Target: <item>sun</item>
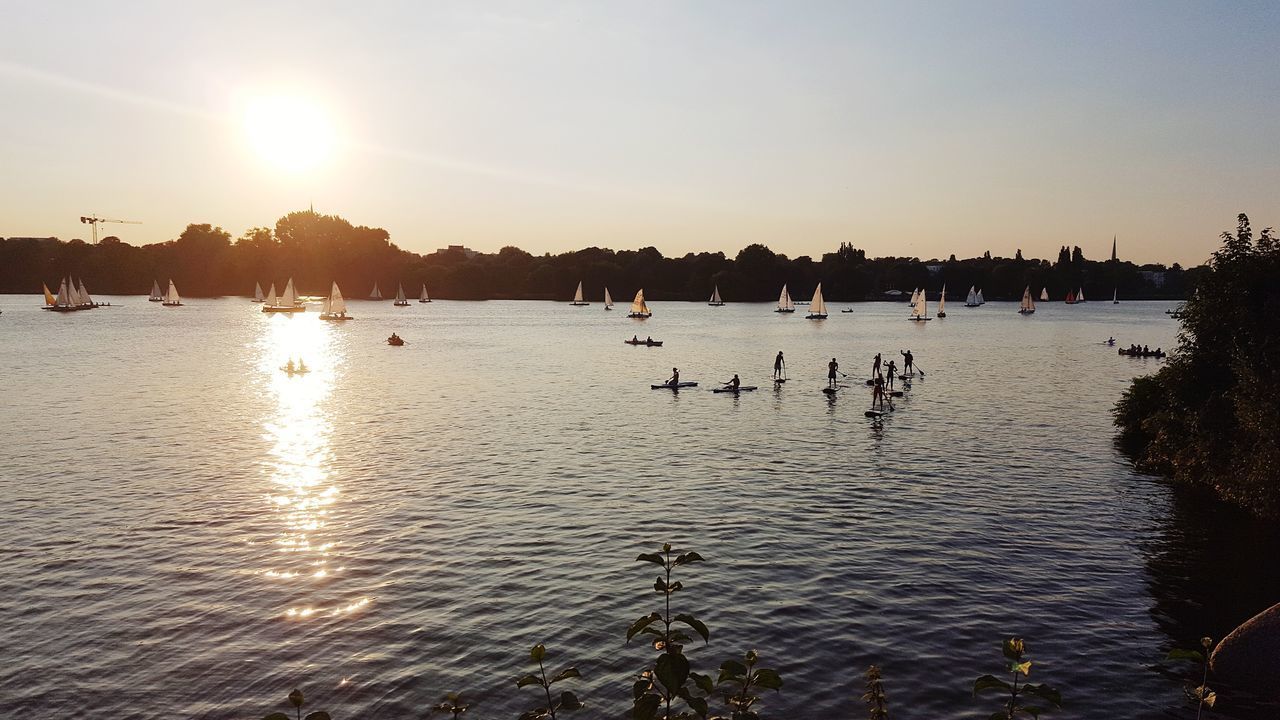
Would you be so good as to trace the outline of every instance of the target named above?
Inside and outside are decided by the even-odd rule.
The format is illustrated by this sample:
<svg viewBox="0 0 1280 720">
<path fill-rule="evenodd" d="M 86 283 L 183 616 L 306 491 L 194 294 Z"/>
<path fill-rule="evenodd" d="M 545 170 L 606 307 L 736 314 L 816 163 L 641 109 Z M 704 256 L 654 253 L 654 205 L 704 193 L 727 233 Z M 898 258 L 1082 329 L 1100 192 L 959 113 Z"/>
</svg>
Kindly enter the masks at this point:
<svg viewBox="0 0 1280 720">
<path fill-rule="evenodd" d="M 289 172 L 301 172 L 314 169 L 328 159 L 332 153 L 335 142 L 335 129 L 328 115 L 322 107 L 301 97 L 275 95 L 256 98 L 247 104 L 243 119 L 244 130 L 252 148 L 257 155 L 276 167 Z"/>
</svg>

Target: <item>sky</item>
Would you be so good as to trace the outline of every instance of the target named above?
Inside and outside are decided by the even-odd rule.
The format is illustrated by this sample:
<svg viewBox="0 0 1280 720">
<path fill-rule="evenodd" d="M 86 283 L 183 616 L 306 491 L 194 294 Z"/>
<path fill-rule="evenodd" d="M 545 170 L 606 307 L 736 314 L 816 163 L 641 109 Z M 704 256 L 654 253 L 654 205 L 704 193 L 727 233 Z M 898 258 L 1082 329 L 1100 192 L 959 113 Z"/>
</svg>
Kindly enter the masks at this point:
<svg viewBox="0 0 1280 720">
<path fill-rule="evenodd" d="M 0 0 L 5 29 L 0 54 L 0 236 L 90 237 L 81 215 L 142 221 L 140 225 L 104 225 L 101 231 L 137 245 L 174 239 L 188 223 L 210 222 L 238 235 L 306 207 L 387 229 L 398 246 L 421 253 L 455 243 L 488 253 L 512 244 L 538 254 L 595 246 L 619 249 L 655 246 L 666 255 L 737 250 L 756 241 L 788 255 L 820 256 L 847 241 L 875 256 L 1023 255 L 1054 258 L 1060 245 L 1080 245 L 1088 258 L 1106 258 L 1117 235 L 1121 258 L 1137 262 L 1202 263 L 1241 211 L 1259 228 L 1280 223 L 1280 60 L 1276 55 L 1280 2 L 852 2 L 647 1 L 641 2 L 97 2 L 39 3 Z"/>
</svg>

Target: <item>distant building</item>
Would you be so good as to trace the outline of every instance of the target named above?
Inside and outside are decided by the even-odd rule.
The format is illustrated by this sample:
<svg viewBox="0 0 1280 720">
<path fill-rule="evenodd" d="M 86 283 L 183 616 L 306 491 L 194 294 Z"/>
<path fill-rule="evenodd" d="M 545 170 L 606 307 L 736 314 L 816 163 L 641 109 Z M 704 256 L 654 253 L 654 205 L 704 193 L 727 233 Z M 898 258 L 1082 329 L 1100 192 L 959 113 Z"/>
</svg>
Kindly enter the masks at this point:
<svg viewBox="0 0 1280 720">
<path fill-rule="evenodd" d="M 1166 271 L 1139 271 L 1144 280 L 1155 288 L 1159 289 L 1164 287 L 1166 282 Z"/>
<path fill-rule="evenodd" d="M 467 248 L 461 245 L 450 245 L 446 248 L 439 249 L 433 254 L 438 255 L 443 255 L 447 254 L 460 253 L 464 255 L 468 258 L 472 258 L 476 256 L 478 252 Z"/>
</svg>

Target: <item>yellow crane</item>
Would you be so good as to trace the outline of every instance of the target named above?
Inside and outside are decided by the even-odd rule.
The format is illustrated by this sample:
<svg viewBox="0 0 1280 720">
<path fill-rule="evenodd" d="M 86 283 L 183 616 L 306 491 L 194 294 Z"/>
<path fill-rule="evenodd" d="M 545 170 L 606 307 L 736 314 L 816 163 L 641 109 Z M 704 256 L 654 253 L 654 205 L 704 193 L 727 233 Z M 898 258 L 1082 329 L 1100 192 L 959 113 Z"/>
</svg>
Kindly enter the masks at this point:
<svg viewBox="0 0 1280 720">
<path fill-rule="evenodd" d="M 90 224 L 92 228 L 92 241 L 94 245 L 98 243 L 97 229 L 98 223 L 142 224 L 141 221 L 135 221 L 114 219 L 102 218 L 91 215 L 92 216 L 80 216 L 80 222 L 84 224 Z"/>
</svg>

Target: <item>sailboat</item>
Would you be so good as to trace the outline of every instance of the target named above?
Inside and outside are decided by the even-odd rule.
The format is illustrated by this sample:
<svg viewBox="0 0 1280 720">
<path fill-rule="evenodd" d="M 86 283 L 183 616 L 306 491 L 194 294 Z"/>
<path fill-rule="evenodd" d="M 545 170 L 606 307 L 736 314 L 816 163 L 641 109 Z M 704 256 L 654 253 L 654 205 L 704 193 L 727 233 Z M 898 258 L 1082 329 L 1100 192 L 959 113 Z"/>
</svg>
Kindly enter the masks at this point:
<svg viewBox="0 0 1280 720">
<path fill-rule="evenodd" d="M 810 302 L 810 311 L 805 319 L 826 319 L 828 315 L 821 289 L 821 283 L 819 283 Z"/>
<path fill-rule="evenodd" d="M 293 313 L 305 311 L 305 306 L 302 302 L 298 301 L 292 278 L 289 278 L 284 292 L 279 298 L 275 297 L 273 284 L 270 293 L 262 308 L 263 313 Z"/>
<path fill-rule="evenodd" d="M 631 306 L 631 310 L 627 317 L 632 318 L 644 319 L 652 316 L 652 314 L 645 301 L 642 288 L 636 294 Z"/>
<path fill-rule="evenodd" d="M 1118 274 L 1115 270 L 1118 262 L 1117 251 L 1117 236 L 1113 236 L 1113 245 L 1111 257 L 1111 261 L 1113 268 L 1113 282 L 1118 282 Z M 1116 284 L 1113 284 L 1113 304 L 1119 304 L 1118 297 L 1118 288 Z"/>
<path fill-rule="evenodd" d="M 779 297 L 777 309 L 774 311 L 780 313 L 795 313 L 795 305 L 788 292 L 787 285 L 784 284 Z"/>
<path fill-rule="evenodd" d="M 918 322 L 932 320 L 927 315 L 927 301 L 925 292 L 922 290 L 918 290 L 913 294 L 912 301 L 912 311 L 909 320 Z"/>
<path fill-rule="evenodd" d="M 1019 314 L 1029 315 L 1035 312 L 1035 307 L 1029 287 L 1028 285 L 1024 291 L 1024 293 L 1020 305 Z"/>
<path fill-rule="evenodd" d="M 262 289 L 259 283 L 255 282 L 255 286 L 254 297 L 253 302 L 258 303 L 264 302 L 264 298 Z"/>
<path fill-rule="evenodd" d="M 78 295 L 79 304 L 86 309 L 90 309 L 98 307 L 98 304 L 93 302 L 82 277 L 79 282 Z"/>
<path fill-rule="evenodd" d="M 1042 288 L 1042 291 L 1039 299 L 1042 301 L 1047 302 L 1050 300 L 1049 295 L 1046 288 Z"/>
<path fill-rule="evenodd" d="M 64 278 L 61 282 L 57 296 L 53 297 L 46 286 L 43 287 L 45 296 L 45 305 L 42 309 L 58 312 L 71 312 L 88 308 L 79 302 L 78 292 L 73 281 Z"/>
<path fill-rule="evenodd" d="M 936 317 L 942 318 L 946 318 L 945 307 L 945 294 L 946 287 L 944 282 L 940 295 Z"/>
<path fill-rule="evenodd" d="M 370 294 L 369 299 L 372 300 L 380 300 L 384 299 L 379 289 L 377 282 L 375 284 Z"/>
<path fill-rule="evenodd" d="M 163 302 L 162 305 L 168 307 L 183 306 L 179 294 L 173 281 L 170 278 L 168 285 L 168 289 Z"/>
<path fill-rule="evenodd" d="M 43 296 L 44 296 L 46 308 L 56 305 L 57 300 L 53 294 L 50 291 L 46 284 L 42 283 Z"/>
<path fill-rule="evenodd" d="M 708 303 L 709 306 L 714 306 L 719 307 L 725 304 L 722 300 L 718 290 L 718 284 L 716 284 L 713 289 L 713 293 Z"/>
<path fill-rule="evenodd" d="M 612 309 L 613 302 L 611 296 L 607 287 L 605 287 L 604 292 L 604 309 L 607 311 Z"/>
<path fill-rule="evenodd" d="M 339 321 L 353 319 L 346 314 L 346 306 L 345 301 L 336 282 L 333 281 L 330 294 L 323 302 L 322 311 L 319 319 L 333 321 Z"/>
<path fill-rule="evenodd" d="M 983 293 L 981 289 L 978 289 L 976 298 L 978 305 L 985 304 L 985 300 L 983 296 Z"/>
<path fill-rule="evenodd" d="M 422 288 L 419 300 L 420 303 L 430 303 L 431 301 L 430 297 L 429 297 L 425 283 L 422 286 Z"/>
<path fill-rule="evenodd" d="M 1064 301 L 1066 305 L 1067 304 L 1075 304 L 1077 301 L 1076 296 L 1074 291 L 1069 290 L 1067 295 Z"/>
<path fill-rule="evenodd" d="M 576 289 L 573 301 L 571 302 L 571 306 L 586 306 L 590 304 L 584 300 L 583 287 L 583 282 L 580 281 Z"/>
<path fill-rule="evenodd" d="M 1086 302 L 1082 286 L 1076 294 L 1076 302 L 1081 303 Z"/>
<path fill-rule="evenodd" d="M 1118 289 L 1114 288 L 1113 289 L 1113 304 L 1119 304 L 1118 297 Z"/>
<path fill-rule="evenodd" d="M 157 281 L 153 280 L 153 286 L 150 294 L 148 298 L 149 302 L 162 302 L 164 299 L 160 288 Z"/>
<path fill-rule="evenodd" d="M 976 307 L 981 304 L 974 286 L 971 287 L 966 298 L 965 307 Z"/>
<path fill-rule="evenodd" d="M 393 304 L 401 307 L 410 305 L 403 290 L 402 284 L 398 284 L 398 286 L 396 298 Z"/>
</svg>

